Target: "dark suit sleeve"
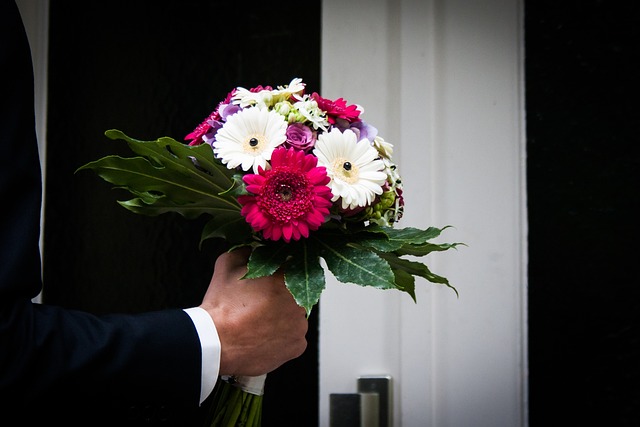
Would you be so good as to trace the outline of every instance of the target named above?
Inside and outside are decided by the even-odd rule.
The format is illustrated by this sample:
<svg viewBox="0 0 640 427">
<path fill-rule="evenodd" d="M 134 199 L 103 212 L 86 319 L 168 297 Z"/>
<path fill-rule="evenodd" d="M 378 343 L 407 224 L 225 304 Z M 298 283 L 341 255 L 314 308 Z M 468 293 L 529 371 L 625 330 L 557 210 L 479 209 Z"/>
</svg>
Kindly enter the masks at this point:
<svg viewBox="0 0 640 427">
<path fill-rule="evenodd" d="M 0 67 L 2 71 L 0 97 L 0 153 L 2 160 L 0 171 L 0 371 L 0 408 L 3 412 L 12 407 L 37 405 L 39 401 L 63 401 L 98 394 L 106 399 L 113 397 L 126 401 L 186 402 L 197 407 L 199 398 L 201 353 L 199 340 L 193 324 L 187 314 L 178 309 L 135 315 L 95 316 L 90 314 L 30 302 L 41 288 L 41 266 L 38 246 L 41 196 L 41 175 L 36 141 L 33 102 L 33 74 L 29 47 L 17 8 L 13 0 L 0 0 Z"/>
</svg>

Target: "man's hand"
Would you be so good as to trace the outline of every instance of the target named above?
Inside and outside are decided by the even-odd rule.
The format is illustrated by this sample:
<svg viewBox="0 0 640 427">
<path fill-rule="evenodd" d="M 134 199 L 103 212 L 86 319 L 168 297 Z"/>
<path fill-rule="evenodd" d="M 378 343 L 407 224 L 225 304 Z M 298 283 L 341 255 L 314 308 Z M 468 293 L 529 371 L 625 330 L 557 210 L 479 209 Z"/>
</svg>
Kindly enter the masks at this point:
<svg viewBox="0 0 640 427">
<path fill-rule="evenodd" d="M 255 376 L 264 374 L 272 371 L 286 362 L 301 355 L 307 347 L 306 336 L 308 325 L 305 310 L 297 304 L 285 285 L 282 273 L 278 272 L 272 276 L 253 279 L 239 279 L 247 272 L 248 250 L 237 250 L 230 253 L 224 253 L 216 261 L 214 273 L 207 291 L 200 307 L 206 310 L 211 316 L 216 326 L 221 343 L 222 352 L 220 366 L 220 375 L 238 375 Z"/>
</svg>

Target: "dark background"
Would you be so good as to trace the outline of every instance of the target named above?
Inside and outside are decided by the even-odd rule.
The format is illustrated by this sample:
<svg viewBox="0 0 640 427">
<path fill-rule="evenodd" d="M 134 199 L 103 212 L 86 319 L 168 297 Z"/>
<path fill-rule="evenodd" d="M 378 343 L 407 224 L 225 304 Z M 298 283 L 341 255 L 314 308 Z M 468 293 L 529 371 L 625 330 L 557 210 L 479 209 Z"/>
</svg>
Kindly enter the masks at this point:
<svg viewBox="0 0 640 427">
<path fill-rule="evenodd" d="M 199 237 L 205 219 L 190 222 L 172 213 L 156 217 L 137 216 L 116 204 L 130 195 L 114 189 L 90 171 L 74 172 L 79 166 L 109 154 L 131 155 L 124 142 L 107 140 L 103 132 L 114 127 L 142 141 L 168 135 L 180 141 L 200 123 L 235 86 L 283 85 L 300 76 L 310 91 L 319 91 L 320 25 L 320 1 L 306 1 L 295 4 L 295 14 L 287 16 L 280 3 L 265 1 L 233 2 L 211 1 L 154 2 L 150 1 L 54 2 L 50 6 L 49 102 L 44 241 L 44 301 L 97 313 L 116 312 L 136 312 L 173 307 L 198 306 L 212 274 L 214 262 L 223 245 L 209 241 L 199 250 Z M 300 419 L 318 420 L 317 314 L 318 306 L 311 316 L 307 349 L 304 355 L 267 376 L 263 425 L 298 426 Z"/>
<path fill-rule="evenodd" d="M 638 275 L 639 142 L 638 129 L 638 27 L 640 23 L 636 1 L 535 1 L 525 1 L 526 100 L 529 237 L 529 324 L 530 426 L 640 426 L 640 293 Z"/>
</svg>

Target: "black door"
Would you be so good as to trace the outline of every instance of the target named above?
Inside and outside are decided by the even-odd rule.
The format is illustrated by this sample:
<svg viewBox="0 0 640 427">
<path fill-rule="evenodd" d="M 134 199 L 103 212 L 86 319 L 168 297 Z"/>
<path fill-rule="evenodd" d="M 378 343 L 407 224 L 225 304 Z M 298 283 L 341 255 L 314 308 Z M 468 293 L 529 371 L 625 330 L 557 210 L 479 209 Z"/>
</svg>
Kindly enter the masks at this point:
<svg viewBox="0 0 640 427">
<path fill-rule="evenodd" d="M 527 137 L 528 143 L 529 276 L 530 422 L 531 427 L 604 425 L 609 426 L 640 426 L 640 283 L 638 279 L 638 213 L 640 193 L 639 124 L 637 46 L 639 19 L 637 3 L 630 1 L 532 1 L 525 4 Z"/>
<path fill-rule="evenodd" d="M 285 85 L 294 77 L 302 77 L 310 90 L 320 91 L 320 1 L 297 2 L 294 9 L 283 6 L 282 2 L 254 1 L 196 1 L 164 2 L 108 1 L 104 2 L 50 2 L 50 40 L 48 140 L 46 170 L 44 276 L 45 286 L 43 298 L 47 302 L 98 313 L 129 312 L 198 305 L 208 283 L 215 258 L 223 247 L 210 241 L 201 249 L 197 248 L 203 221 L 187 221 L 171 214 L 153 218 L 134 215 L 115 203 L 125 195 L 111 189 L 109 185 L 90 172 L 74 174 L 77 167 L 108 154 L 131 154 L 124 145 L 104 138 L 104 130 L 116 128 L 139 140 L 168 136 L 180 140 L 201 122 L 234 86 Z M 307 350 L 302 357 L 289 363 L 268 376 L 264 406 L 264 425 L 299 426 L 299 419 L 317 421 L 318 405 L 317 308 L 311 317 Z"/>
</svg>

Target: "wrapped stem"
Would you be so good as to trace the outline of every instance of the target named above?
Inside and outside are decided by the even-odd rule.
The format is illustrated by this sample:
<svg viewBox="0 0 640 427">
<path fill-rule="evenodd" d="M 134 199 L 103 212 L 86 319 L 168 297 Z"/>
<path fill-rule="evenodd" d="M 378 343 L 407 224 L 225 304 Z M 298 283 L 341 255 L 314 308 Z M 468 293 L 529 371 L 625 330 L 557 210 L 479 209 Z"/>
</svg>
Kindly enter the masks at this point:
<svg viewBox="0 0 640 427">
<path fill-rule="evenodd" d="M 214 391 L 214 395 L 210 413 L 208 419 L 207 426 L 212 427 L 260 427 L 262 416 L 262 405 L 264 386 L 266 375 L 256 377 L 222 377 Z"/>
</svg>

